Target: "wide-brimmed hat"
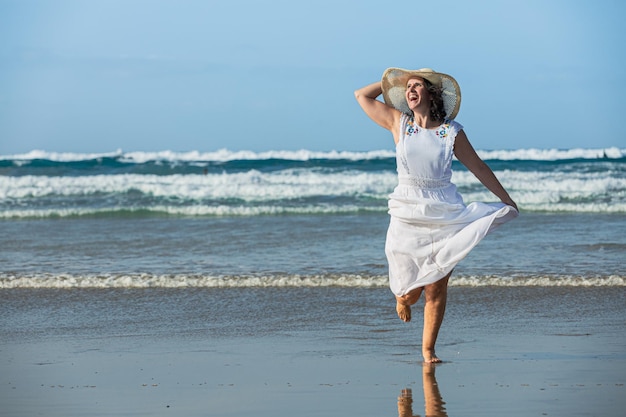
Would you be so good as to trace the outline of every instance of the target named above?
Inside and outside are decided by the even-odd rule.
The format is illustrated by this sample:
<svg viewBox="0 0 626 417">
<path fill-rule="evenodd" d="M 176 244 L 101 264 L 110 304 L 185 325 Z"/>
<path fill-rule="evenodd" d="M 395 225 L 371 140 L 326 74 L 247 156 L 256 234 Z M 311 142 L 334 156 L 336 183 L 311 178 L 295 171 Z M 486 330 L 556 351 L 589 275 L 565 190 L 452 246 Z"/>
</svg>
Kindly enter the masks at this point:
<svg viewBox="0 0 626 417">
<path fill-rule="evenodd" d="M 384 101 L 398 110 L 410 115 L 412 114 L 407 103 L 405 94 L 408 80 L 413 77 L 417 77 L 425 79 L 441 89 L 446 118 L 451 120 L 455 118 L 459 110 L 461 102 L 461 93 L 460 88 L 457 82 L 452 76 L 442 73 L 437 72 L 429 68 L 424 68 L 417 70 L 407 70 L 399 68 L 389 68 L 383 73 L 382 80 L 382 89 Z"/>
</svg>

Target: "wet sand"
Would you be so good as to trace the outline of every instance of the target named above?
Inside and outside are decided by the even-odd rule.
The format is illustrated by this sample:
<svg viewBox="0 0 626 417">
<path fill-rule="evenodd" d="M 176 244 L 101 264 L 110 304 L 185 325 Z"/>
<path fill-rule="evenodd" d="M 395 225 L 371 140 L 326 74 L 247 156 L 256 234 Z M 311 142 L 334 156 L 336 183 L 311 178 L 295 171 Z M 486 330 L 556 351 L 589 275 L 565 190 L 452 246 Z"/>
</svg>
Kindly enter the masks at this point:
<svg viewBox="0 0 626 417">
<path fill-rule="evenodd" d="M 393 416 L 397 415 L 502 416 L 622 416 L 626 407 L 626 325 L 620 311 L 597 307 L 573 311 L 584 300 L 603 299 L 614 305 L 624 299 L 624 289 L 562 291 L 545 294 L 545 300 L 561 300 L 561 314 L 528 311 L 547 290 L 535 289 L 536 299 L 533 303 L 522 302 L 514 309 L 527 310 L 527 317 L 516 320 L 503 295 L 517 290 L 505 289 L 489 298 L 489 289 L 472 292 L 451 288 L 450 312 L 443 327 L 438 353 L 446 362 L 436 366 L 423 366 L 418 358 L 420 322 L 405 325 L 391 315 L 394 306 L 369 308 L 367 303 L 386 300 L 389 293 L 378 290 L 346 291 L 344 295 L 358 295 L 362 301 L 341 319 L 332 317 L 317 327 L 307 321 L 301 326 L 272 327 L 260 320 L 254 335 L 243 329 L 225 334 L 210 332 L 186 315 L 173 319 L 167 328 L 146 324 L 142 328 L 121 323 L 123 306 L 121 293 L 90 293 L 81 302 L 98 297 L 112 316 L 111 323 L 96 331 L 83 329 L 85 323 L 68 322 L 69 313 L 50 318 L 52 329 L 44 337 L 36 331 L 7 331 L 0 345 L 0 416 L 294 416 Z M 310 290 L 316 301 L 307 305 L 308 316 L 324 315 L 323 298 L 340 290 Z M 465 299 L 479 302 L 483 315 L 474 317 Z M 185 293 L 181 291 L 175 301 L 171 293 L 161 293 L 162 303 L 181 301 Z M 26 306 L 20 314 L 20 320 L 39 319 Z M 340 298 L 329 303 L 329 314 L 337 315 Z M 51 293 L 44 296 L 31 294 L 23 300 L 41 297 L 34 305 L 55 296 Z M 156 322 L 167 321 L 157 315 L 162 306 L 150 312 Z M 145 293 L 129 294 L 139 302 Z M 69 310 L 80 307 L 65 299 Z M 389 310 L 390 315 L 380 319 L 381 311 Z M 476 300 L 478 293 L 487 297 L 483 300 Z M 56 293 L 58 297 L 68 297 L 67 293 Z"/>
</svg>

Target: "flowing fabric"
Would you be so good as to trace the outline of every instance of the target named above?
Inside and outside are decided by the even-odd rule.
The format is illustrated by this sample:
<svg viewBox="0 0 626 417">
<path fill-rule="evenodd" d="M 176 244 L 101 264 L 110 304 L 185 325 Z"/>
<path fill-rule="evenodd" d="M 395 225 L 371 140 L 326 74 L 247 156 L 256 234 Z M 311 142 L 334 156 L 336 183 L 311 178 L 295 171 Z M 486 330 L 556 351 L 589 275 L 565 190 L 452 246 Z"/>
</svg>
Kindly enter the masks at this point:
<svg viewBox="0 0 626 417">
<path fill-rule="evenodd" d="M 390 288 L 395 295 L 402 296 L 414 289 L 433 283 L 443 278 L 494 228 L 516 217 L 518 213 L 515 208 L 502 203 L 486 203 L 476 202 L 466 205 L 451 180 L 452 172 L 451 168 L 456 135 L 463 129 L 462 125 L 454 121 L 446 121 L 435 129 L 422 129 L 409 116 L 403 115 L 401 122 L 401 133 L 396 149 L 398 184 L 389 198 L 390 225 L 388 229 L 385 250 L 389 264 Z"/>
</svg>

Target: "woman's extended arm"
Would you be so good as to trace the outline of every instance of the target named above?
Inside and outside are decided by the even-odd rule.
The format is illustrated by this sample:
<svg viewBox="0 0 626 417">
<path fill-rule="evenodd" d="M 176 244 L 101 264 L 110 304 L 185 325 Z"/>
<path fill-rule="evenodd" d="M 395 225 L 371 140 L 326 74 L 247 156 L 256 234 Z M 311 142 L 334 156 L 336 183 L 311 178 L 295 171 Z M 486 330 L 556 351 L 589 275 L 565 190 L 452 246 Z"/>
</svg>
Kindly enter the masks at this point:
<svg viewBox="0 0 626 417">
<path fill-rule="evenodd" d="M 479 157 L 469 141 L 464 131 L 460 131 L 455 138 L 454 152 L 457 159 L 473 173 L 483 185 L 499 198 L 504 203 L 518 209 L 516 204 L 511 198 L 487 164 Z"/>
<path fill-rule="evenodd" d="M 375 122 L 382 127 L 392 132 L 396 144 L 399 138 L 399 124 L 401 112 L 376 99 L 382 92 L 381 82 L 376 82 L 359 89 L 354 92 L 357 101 L 366 114 Z"/>
</svg>

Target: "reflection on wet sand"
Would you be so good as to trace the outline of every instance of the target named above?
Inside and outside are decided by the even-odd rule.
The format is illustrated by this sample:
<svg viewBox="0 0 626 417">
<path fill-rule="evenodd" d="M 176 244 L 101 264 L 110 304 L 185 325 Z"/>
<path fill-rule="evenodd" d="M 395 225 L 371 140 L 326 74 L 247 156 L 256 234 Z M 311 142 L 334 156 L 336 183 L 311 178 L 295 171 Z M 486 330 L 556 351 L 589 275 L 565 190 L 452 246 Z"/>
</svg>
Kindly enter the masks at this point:
<svg viewBox="0 0 626 417">
<path fill-rule="evenodd" d="M 423 386 L 425 406 L 425 416 L 430 417 L 448 417 L 445 407 L 445 403 L 442 398 L 435 375 L 436 364 L 423 364 Z M 413 413 L 413 404 L 412 391 L 409 387 L 402 390 L 401 394 L 398 398 L 398 417 L 416 417 Z"/>
</svg>

